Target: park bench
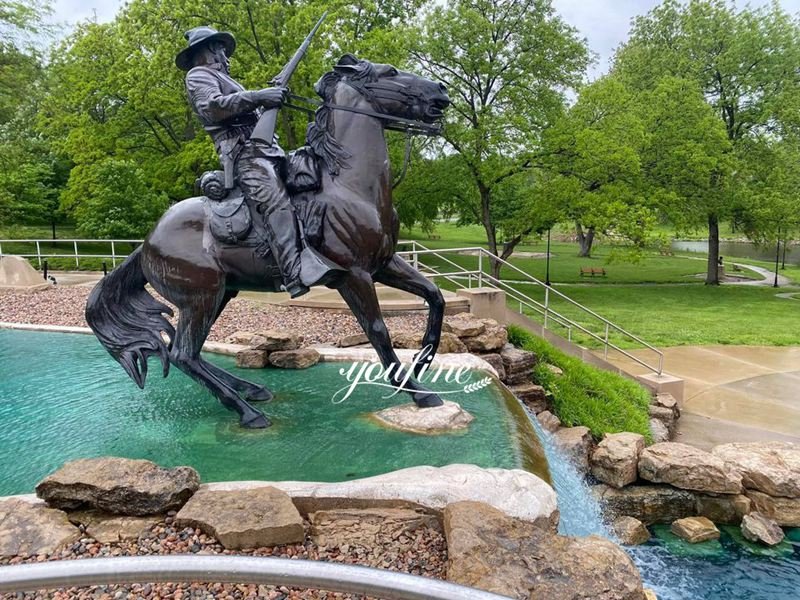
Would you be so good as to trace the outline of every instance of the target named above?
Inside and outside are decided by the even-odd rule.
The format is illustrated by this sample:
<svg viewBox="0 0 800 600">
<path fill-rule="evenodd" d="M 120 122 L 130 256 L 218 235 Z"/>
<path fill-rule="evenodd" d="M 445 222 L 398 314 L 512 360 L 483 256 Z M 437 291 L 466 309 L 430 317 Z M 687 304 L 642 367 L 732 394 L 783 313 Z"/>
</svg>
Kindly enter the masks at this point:
<svg viewBox="0 0 800 600">
<path fill-rule="evenodd" d="M 589 276 L 593 277 L 595 276 L 599 276 L 603 277 L 607 276 L 605 269 L 601 267 L 580 267 L 580 277 Z"/>
</svg>

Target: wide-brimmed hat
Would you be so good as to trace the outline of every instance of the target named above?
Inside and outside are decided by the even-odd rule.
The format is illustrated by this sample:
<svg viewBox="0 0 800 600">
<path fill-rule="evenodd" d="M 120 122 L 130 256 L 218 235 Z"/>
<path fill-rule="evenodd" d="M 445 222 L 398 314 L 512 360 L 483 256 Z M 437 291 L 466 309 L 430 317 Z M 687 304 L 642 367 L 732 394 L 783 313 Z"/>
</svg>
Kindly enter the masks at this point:
<svg viewBox="0 0 800 600">
<path fill-rule="evenodd" d="M 231 57 L 236 47 L 236 43 L 233 35 L 227 32 L 220 32 L 208 26 L 200 26 L 187 31 L 184 35 L 187 40 L 189 45 L 176 56 L 175 63 L 180 70 L 189 71 L 192 67 L 192 61 L 194 53 L 200 48 L 213 41 L 220 41 L 225 45 L 227 57 Z"/>
</svg>

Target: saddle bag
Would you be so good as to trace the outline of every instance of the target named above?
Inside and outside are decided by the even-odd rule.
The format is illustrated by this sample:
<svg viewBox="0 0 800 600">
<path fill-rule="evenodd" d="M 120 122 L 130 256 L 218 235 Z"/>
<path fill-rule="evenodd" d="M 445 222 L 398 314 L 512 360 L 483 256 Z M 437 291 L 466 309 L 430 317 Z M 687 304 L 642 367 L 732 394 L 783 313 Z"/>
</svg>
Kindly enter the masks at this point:
<svg viewBox="0 0 800 600">
<path fill-rule="evenodd" d="M 244 197 L 239 189 L 227 190 L 224 184 L 224 174 L 220 171 L 211 171 L 204 174 L 197 182 L 205 197 L 204 202 L 208 217 L 210 232 L 215 239 L 226 244 L 236 244 L 247 237 L 252 228 L 252 217 Z"/>
<path fill-rule="evenodd" d="M 321 178 L 319 162 L 316 157 L 312 149 L 307 145 L 289 153 L 286 157 L 286 186 L 289 193 L 293 195 L 305 192 L 311 192 L 318 191 L 321 187 Z"/>
</svg>

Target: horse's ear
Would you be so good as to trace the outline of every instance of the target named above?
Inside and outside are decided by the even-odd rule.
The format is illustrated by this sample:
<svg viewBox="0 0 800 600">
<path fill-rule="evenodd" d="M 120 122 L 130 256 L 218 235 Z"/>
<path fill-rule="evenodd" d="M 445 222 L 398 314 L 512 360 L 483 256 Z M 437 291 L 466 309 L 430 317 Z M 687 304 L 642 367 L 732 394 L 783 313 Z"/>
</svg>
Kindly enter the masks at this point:
<svg viewBox="0 0 800 600">
<path fill-rule="evenodd" d="M 361 68 L 361 61 L 351 54 L 347 53 L 342 56 L 334 67 L 334 71 L 344 74 L 358 72 Z"/>
</svg>

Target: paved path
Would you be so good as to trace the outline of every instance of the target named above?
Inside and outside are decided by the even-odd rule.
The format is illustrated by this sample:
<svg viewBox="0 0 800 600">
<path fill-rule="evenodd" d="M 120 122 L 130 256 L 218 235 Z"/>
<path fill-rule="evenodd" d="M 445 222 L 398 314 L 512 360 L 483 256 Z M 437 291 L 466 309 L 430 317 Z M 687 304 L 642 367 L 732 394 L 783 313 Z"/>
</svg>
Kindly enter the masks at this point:
<svg viewBox="0 0 800 600">
<path fill-rule="evenodd" d="M 685 380 L 685 393 L 677 440 L 704 448 L 721 443 L 736 441 L 777 440 L 800 442 L 800 347 L 708 346 L 684 346 L 664 349 L 666 371 Z M 640 375 L 644 371 L 629 359 L 618 359 L 609 354 L 609 359 L 628 372 Z"/>
<path fill-rule="evenodd" d="M 758 266 L 736 263 L 731 263 L 740 268 L 749 269 L 757 273 L 764 278 L 760 280 L 745 280 L 733 282 L 726 282 L 726 285 L 770 286 L 774 286 L 775 276 L 774 271 Z M 788 277 L 778 274 L 778 283 L 779 287 L 787 286 L 792 284 L 792 282 Z"/>
</svg>

